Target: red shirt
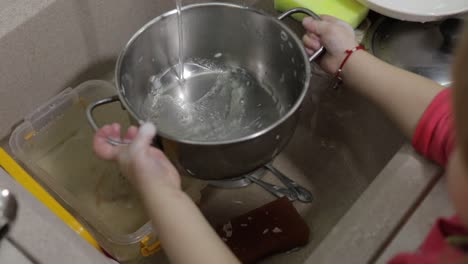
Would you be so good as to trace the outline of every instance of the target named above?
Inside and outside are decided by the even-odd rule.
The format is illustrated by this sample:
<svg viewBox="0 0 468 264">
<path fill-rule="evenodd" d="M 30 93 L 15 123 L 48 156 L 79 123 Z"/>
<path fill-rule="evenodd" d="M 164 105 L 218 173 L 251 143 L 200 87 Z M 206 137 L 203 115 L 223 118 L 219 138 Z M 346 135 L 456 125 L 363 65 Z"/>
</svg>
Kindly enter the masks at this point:
<svg viewBox="0 0 468 264">
<path fill-rule="evenodd" d="M 445 167 L 454 146 L 454 134 L 452 112 L 451 93 L 451 89 L 445 89 L 436 96 L 426 110 L 416 128 L 412 141 L 412 143 L 415 149 L 427 158 L 438 163 L 441 166 Z"/>
<path fill-rule="evenodd" d="M 454 147 L 454 135 L 451 96 L 451 89 L 445 89 L 437 95 L 428 107 L 422 117 L 417 126 L 412 142 L 415 149 L 427 158 L 436 162 L 444 168 Z M 463 227 L 456 217 L 449 219 L 439 219 L 433 227 L 418 251 L 414 253 L 407 253 L 401 254 L 392 259 L 388 264 L 427 264 L 452 263 L 456 260 L 461 259 L 464 254 L 462 248 L 452 245 L 457 241 L 461 241 L 468 242 L 468 230 Z"/>
</svg>

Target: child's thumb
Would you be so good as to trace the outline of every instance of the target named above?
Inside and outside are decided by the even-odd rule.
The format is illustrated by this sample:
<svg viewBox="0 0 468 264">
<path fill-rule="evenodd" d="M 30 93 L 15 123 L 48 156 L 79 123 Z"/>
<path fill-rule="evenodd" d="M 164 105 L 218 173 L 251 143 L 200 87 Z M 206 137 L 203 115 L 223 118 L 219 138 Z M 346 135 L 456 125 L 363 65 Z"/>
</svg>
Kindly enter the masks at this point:
<svg viewBox="0 0 468 264">
<path fill-rule="evenodd" d="M 135 152 L 140 151 L 151 145 L 154 138 L 156 134 L 156 128 L 153 124 L 148 122 L 149 123 L 144 123 L 139 129 L 137 134 L 130 146 L 130 151 Z"/>
<path fill-rule="evenodd" d="M 317 24 L 316 26 L 317 21 L 311 17 L 305 17 L 302 22 L 303 25 L 305 29 L 309 32 L 316 34 L 318 34 L 317 29 Z"/>
<path fill-rule="evenodd" d="M 303 25 L 305 29 L 309 32 L 313 33 L 319 36 L 325 33 L 327 25 L 328 22 L 323 20 L 318 20 L 314 19 L 311 17 L 305 17 L 303 20 Z"/>
</svg>

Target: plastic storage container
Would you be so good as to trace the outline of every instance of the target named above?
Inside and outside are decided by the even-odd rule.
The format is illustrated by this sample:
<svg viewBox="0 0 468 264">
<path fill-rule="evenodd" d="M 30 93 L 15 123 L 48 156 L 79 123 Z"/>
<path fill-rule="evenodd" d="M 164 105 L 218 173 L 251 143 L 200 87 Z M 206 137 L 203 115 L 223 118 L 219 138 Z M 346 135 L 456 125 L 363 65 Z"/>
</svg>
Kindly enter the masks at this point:
<svg viewBox="0 0 468 264">
<path fill-rule="evenodd" d="M 92 148 L 92 139 L 94 132 L 87 123 L 85 112 L 88 103 L 115 94 L 115 89 L 112 83 L 104 81 L 88 81 L 73 89 L 68 88 L 26 117 L 24 122 L 15 129 L 10 139 L 10 146 L 13 152 L 32 172 L 34 177 L 66 208 L 81 222 L 85 225 L 102 247 L 117 260 L 121 261 L 132 260 L 142 256 L 151 255 L 159 250 L 159 245 L 138 195 L 127 181 L 120 173 L 117 166 L 113 163 L 100 160 L 94 154 Z M 123 125 L 130 123 L 126 112 L 122 110 L 119 104 L 112 104 L 95 111 L 96 120 L 101 123 L 117 122 Z"/>
</svg>

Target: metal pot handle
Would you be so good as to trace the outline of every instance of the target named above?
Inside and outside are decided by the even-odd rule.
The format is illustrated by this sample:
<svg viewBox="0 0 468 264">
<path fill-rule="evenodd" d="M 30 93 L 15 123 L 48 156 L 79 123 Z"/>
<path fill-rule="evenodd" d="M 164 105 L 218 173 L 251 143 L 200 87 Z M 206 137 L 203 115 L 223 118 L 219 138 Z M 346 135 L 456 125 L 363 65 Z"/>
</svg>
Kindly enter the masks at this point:
<svg viewBox="0 0 468 264">
<path fill-rule="evenodd" d="M 97 125 L 95 120 L 93 114 L 94 109 L 103 105 L 104 105 L 115 102 L 120 101 L 119 97 L 116 95 L 114 96 L 105 98 L 89 104 L 86 110 L 86 114 L 88 122 L 92 128 L 96 131 L 100 130 L 99 129 L 98 125 Z M 112 145 L 117 146 L 123 146 L 131 144 L 127 142 L 123 142 L 109 138 L 107 138 L 107 142 Z"/>
<path fill-rule="evenodd" d="M 281 20 L 285 19 L 285 18 L 297 13 L 300 13 L 308 15 L 314 19 L 317 20 L 321 20 L 320 16 L 308 9 L 302 8 L 294 8 L 285 12 L 279 16 L 278 17 L 277 19 Z M 316 52 L 309 57 L 309 62 L 312 62 L 324 52 L 325 52 L 325 50 L 324 46 L 321 46 Z"/>
</svg>

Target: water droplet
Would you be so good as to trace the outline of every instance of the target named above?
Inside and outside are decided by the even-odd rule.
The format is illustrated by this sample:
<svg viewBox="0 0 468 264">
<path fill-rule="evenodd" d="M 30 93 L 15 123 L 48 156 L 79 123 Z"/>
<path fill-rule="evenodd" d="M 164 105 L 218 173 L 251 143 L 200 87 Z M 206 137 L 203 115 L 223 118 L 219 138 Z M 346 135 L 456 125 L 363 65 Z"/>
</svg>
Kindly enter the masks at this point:
<svg viewBox="0 0 468 264">
<path fill-rule="evenodd" d="M 143 56 L 142 56 L 138 59 L 138 63 L 141 63 L 143 60 Z"/>
<path fill-rule="evenodd" d="M 289 47 L 290 47 L 292 50 L 293 46 L 291 42 L 288 42 Z"/>
<path fill-rule="evenodd" d="M 293 57 L 291 57 L 291 61 L 294 65 L 295 63 L 295 58 Z"/>
<path fill-rule="evenodd" d="M 263 104 L 258 104 L 257 107 L 261 107 L 262 105 Z"/>
<path fill-rule="evenodd" d="M 220 58 L 222 55 L 222 53 L 216 53 L 214 56 L 214 58 Z"/>
<path fill-rule="evenodd" d="M 281 138 L 280 135 L 276 135 L 275 139 L 276 137 L 276 140 L 279 140 Z"/>
<path fill-rule="evenodd" d="M 244 98 L 243 100 L 242 98 L 240 101 L 241 104 L 244 104 L 245 102 Z"/>
<path fill-rule="evenodd" d="M 297 77 L 297 71 L 294 71 L 293 75 L 294 73 L 294 77 Z"/>
<path fill-rule="evenodd" d="M 281 38 L 283 41 L 287 41 L 288 39 L 288 35 L 285 33 L 287 32 L 281 31 L 281 35 L 280 33 Z"/>
</svg>

